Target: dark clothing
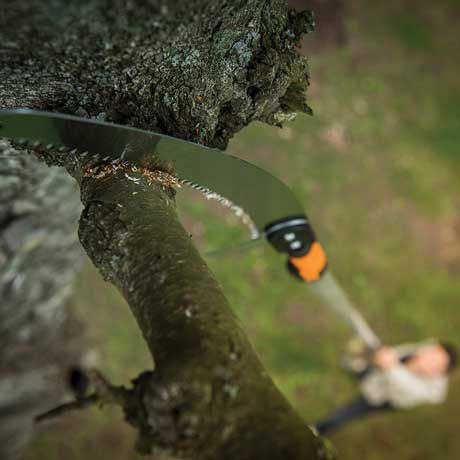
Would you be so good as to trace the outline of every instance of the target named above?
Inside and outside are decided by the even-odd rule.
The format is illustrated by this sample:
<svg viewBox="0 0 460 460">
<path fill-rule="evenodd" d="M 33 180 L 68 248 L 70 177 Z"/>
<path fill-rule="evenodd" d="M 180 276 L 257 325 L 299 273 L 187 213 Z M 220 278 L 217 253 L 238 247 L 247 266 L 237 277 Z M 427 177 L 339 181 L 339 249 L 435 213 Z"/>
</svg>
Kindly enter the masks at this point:
<svg viewBox="0 0 460 460">
<path fill-rule="evenodd" d="M 331 415 L 325 419 L 317 423 L 315 427 L 320 434 L 325 434 L 340 427 L 351 420 L 369 415 L 376 412 L 391 410 L 395 409 L 388 403 L 377 406 L 373 406 L 368 403 L 364 397 L 360 396 L 353 400 L 349 403 L 339 408 Z"/>
</svg>

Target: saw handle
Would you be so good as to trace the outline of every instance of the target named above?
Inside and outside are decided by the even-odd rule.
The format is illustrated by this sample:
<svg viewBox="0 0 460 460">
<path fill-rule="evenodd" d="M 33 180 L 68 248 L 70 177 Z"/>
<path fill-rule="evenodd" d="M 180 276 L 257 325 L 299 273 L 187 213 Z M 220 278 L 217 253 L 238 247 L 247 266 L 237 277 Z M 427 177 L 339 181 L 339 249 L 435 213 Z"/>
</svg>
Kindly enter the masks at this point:
<svg viewBox="0 0 460 460">
<path fill-rule="evenodd" d="M 306 282 L 311 282 L 319 280 L 321 278 L 327 267 L 327 256 L 322 246 L 318 241 L 314 241 L 305 255 L 298 257 L 290 256 L 287 263 L 288 271 L 295 276 Z"/>
<path fill-rule="evenodd" d="M 266 227 L 265 232 L 269 243 L 279 252 L 287 253 L 289 255 L 288 264 L 288 269 L 291 274 L 300 279 L 306 282 L 318 281 L 327 268 L 327 257 L 323 248 L 317 240 L 314 232 L 306 216 L 295 216 L 290 218 L 275 222 Z"/>
</svg>

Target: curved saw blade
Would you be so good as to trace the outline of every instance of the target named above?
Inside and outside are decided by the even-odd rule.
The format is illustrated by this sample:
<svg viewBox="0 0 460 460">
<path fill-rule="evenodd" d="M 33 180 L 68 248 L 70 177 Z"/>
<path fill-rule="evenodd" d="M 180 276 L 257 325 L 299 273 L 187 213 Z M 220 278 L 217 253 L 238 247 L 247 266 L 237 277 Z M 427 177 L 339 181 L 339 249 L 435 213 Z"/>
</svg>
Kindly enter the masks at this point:
<svg viewBox="0 0 460 460">
<path fill-rule="evenodd" d="M 23 109 L 0 110 L 0 136 L 35 146 L 41 146 L 48 150 L 63 146 L 62 155 L 67 155 L 74 150 L 88 153 L 101 161 L 124 160 L 134 165 L 143 166 L 157 160 L 170 162 L 175 173 L 181 182 L 201 191 L 210 198 L 214 198 L 235 212 L 250 227 L 252 239 L 259 238 L 272 223 L 284 221 L 294 216 L 304 216 L 303 209 L 291 191 L 285 184 L 269 173 L 243 160 L 218 150 L 158 133 L 100 121 L 61 114 Z"/>
</svg>

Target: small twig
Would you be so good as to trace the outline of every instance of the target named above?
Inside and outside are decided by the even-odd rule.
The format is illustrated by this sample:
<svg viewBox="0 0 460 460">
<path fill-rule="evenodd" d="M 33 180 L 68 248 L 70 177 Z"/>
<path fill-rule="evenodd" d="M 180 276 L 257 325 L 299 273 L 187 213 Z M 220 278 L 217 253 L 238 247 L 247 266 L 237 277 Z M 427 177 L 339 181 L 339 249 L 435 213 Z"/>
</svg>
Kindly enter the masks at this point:
<svg viewBox="0 0 460 460">
<path fill-rule="evenodd" d="M 97 393 L 93 393 L 93 394 L 71 402 L 63 404 L 52 409 L 35 417 L 35 423 L 42 423 L 54 419 L 71 412 L 88 408 L 97 403 L 101 401 L 100 397 Z"/>
<path fill-rule="evenodd" d="M 82 396 L 71 402 L 60 405 L 50 410 L 35 417 L 35 423 L 41 423 L 54 419 L 73 411 L 85 409 L 99 403 L 102 404 L 115 404 L 123 407 L 126 397 L 129 392 L 130 391 L 121 386 L 113 386 L 98 370 L 90 370 L 87 375 L 91 382 L 91 383 L 95 390 L 93 393 L 87 396 Z"/>
<path fill-rule="evenodd" d="M 123 407 L 128 396 L 131 391 L 122 386 L 116 386 L 110 383 L 99 371 L 95 370 L 91 370 L 89 373 L 89 377 L 97 395 L 98 395 L 100 402 L 104 404 L 115 404 Z"/>
</svg>

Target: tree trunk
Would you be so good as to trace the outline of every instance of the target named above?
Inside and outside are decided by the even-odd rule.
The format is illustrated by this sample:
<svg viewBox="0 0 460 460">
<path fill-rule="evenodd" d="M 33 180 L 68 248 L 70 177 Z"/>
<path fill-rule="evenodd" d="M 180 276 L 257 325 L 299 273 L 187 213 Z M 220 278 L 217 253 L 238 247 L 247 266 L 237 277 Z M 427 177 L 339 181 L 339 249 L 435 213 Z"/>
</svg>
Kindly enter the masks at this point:
<svg viewBox="0 0 460 460">
<path fill-rule="evenodd" d="M 82 353 L 82 347 L 77 337 L 81 334 L 81 328 L 69 312 L 67 305 L 71 295 L 72 281 L 83 254 L 77 239 L 76 227 L 80 208 L 76 184 L 62 168 L 49 168 L 25 152 L 12 149 L 10 145 L 0 139 L 0 419 L 0 459 L 11 459 L 32 434 L 34 416 L 58 404 L 69 391 L 68 378 L 72 368 L 79 365 Z"/>
<path fill-rule="evenodd" d="M 5 107 L 30 107 L 93 117 L 159 131 L 210 146 L 224 147 L 233 134 L 254 119 L 278 125 L 299 111 L 309 112 L 304 96 L 308 79 L 306 63 L 294 50 L 302 34 L 312 28 L 311 14 L 289 12 L 283 0 L 194 0 L 184 3 L 90 0 L 75 2 L 31 0 L 10 4 L 2 10 L 0 21 L 0 106 Z M 115 171 L 100 177 L 84 177 L 80 184 L 85 209 L 80 220 L 80 239 L 92 260 L 106 278 L 121 290 L 138 322 L 155 361 L 155 371 L 142 374 L 121 400 L 128 421 L 139 428 L 139 448 L 144 452 L 165 452 L 181 458 L 218 459 L 316 459 L 328 457 L 328 450 L 284 399 L 263 369 L 218 286 L 176 217 L 172 188 L 158 180 L 151 183 L 140 173 L 130 170 Z M 63 159 L 49 152 L 43 156 L 48 163 L 63 165 L 79 179 L 89 166 L 70 157 Z M 52 218 L 69 220 L 56 208 Z M 62 207 L 75 209 L 70 197 Z M 127 180 L 125 173 L 141 181 Z M 45 190 L 46 197 L 56 194 Z"/>
</svg>

